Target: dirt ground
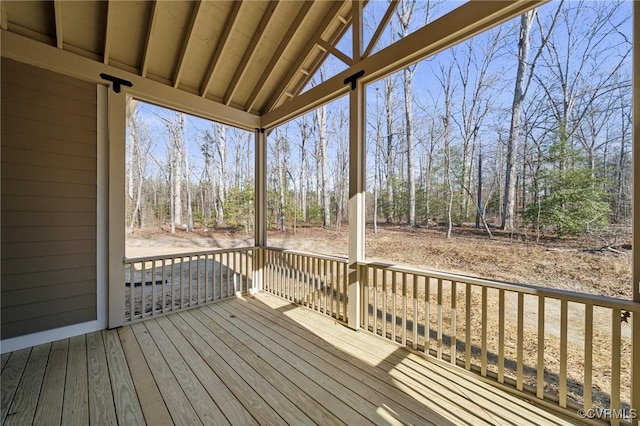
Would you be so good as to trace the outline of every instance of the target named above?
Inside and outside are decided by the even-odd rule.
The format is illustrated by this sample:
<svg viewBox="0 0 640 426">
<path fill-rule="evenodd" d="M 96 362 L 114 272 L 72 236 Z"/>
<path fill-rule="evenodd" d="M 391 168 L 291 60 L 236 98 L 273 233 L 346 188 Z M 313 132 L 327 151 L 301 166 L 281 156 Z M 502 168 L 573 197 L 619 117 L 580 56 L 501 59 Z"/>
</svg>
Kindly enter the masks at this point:
<svg viewBox="0 0 640 426">
<path fill-rule="evenodd" d="M 483 231 L 470 228 L 455 228 L 451 239 L 446 240 L 442 228 L 413 228 L 380 226 L 376 235 L 372 229 L 367 229 L 366 238 L 367 259 L 428 269 L 452 272 L 509 282 L 564 289 L 626 299 L 631 298 L 631 254 L 630 235 L 619 238 L 613 251 L 602 248 L 603 242 L 596 238 L 566 239 L 546 238 L 537 243 L 534 238 L 493 231 L 495 238 L 489 239 Z M 166 229 L 150 228 L 127 235 L 126 257 L 247 246 L 253 245 L 253 236 L 231 230 L 198 229 L 190 234 L 178 229 L 173 235 Z M 314 227 L 304 227 L 292 232 L 268 232 L 268 245 L 278 247 L 325 254 L 348 256 L 348 230 L 345 226 L 339 231 Z"/>
</svg>

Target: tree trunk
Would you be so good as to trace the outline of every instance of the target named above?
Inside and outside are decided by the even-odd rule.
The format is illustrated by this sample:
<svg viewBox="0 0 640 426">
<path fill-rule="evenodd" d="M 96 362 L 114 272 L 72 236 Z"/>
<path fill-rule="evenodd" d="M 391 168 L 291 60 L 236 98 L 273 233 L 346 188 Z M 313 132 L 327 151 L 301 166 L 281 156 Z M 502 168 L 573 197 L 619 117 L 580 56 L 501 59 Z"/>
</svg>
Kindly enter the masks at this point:
<svg viewBox="0 0 640 426">
<path fill-rule="evenodd" d="M 534 15 L 534 11 L 529 11 L 521 16 L 519 45 L 518 50 L 518 63 L 515 83 L 509 134 L 507 145 L 504 198 L 503 205 L 502 228 L 509 231 L 513 231 L 515 220 L 516 168 L 516 160 L 520 135 L 520 119 L 522 107 L 525 96 L 525 78 L 527 71 L 529 50 L 530 48 L 530 33 L 531 25 Z"/>
<path fill-rule="evenodd" d="M 326 106 L 323 106 L 316 110 L 316 119 L 318 128 L 319 140 L 319 155 L 321 182 L 321 195 L 323 211 L 323 227 L 328 229 L 331 225 L 330 198 L 328 184 L 328 167 L 327 148 L 326 129 L 327 125 L 326 110 Z"/>
<path fill-rule="evenodd" d="M 413 70 L 408 67 L 403 71 L 404 79 L 404 94 L 405 116 L 407 151 L 407 175 L 408 197 L 408 226 L 415 227 L 415 207 L 416 209 L 414 170 L 414 139 L 413 128 L 412 93 L 412 84 Z"/>
<path fill-rule="evenodd" d="M 385 99 L 386 125 L 386 135 L 387 139 L 386 148 L 386 172 L 385 177 L 386 181 L 387 203 L 386 222 L 391 225 L 394 221 L 394 189 L 393 185 L 394 175 L 394 157 L 393 134 L 393 91 L 394 87 L 391 78 L 387 77 L 384 81 Z"/>
<path fill-rule="evenodd" d="M 219 167 L 217 191 L 216 204 L 217 208 L 216 223 L 217 225 L 221 225 L 225 223 L 224 205 L 226 198 L 226 186 L 227 182 L 226 163 L 226 128 L 224 125 L 215 123 L 215 139 L 218 157 L 219 157 Z"/>
</svg>

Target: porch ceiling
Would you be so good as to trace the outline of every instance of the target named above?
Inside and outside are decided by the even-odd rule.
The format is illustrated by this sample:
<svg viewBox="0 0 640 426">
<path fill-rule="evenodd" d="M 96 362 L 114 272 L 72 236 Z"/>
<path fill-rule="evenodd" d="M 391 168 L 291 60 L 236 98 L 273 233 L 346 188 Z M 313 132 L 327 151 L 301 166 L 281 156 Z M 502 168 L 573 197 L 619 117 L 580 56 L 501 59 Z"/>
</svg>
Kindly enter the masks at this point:
<svg viewBox="0 0 640 426">
<path fill-rule="evenodd" d="M 336 44 L 351 22 L 351 1 L 200 1 L 56 1 L 3 1 L 1 26 L 4 30 L 163 84 L 244 111 L 259 115 L 276 108 L 301 91 L 327 56 L 326 46 Z"/>
</svg>

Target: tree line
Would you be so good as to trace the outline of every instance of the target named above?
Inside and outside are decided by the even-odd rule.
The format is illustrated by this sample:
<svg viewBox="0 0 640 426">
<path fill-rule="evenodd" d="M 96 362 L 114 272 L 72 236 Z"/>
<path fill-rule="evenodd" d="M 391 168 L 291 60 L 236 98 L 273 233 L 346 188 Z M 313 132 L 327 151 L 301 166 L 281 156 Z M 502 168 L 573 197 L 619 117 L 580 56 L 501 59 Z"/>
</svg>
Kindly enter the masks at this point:
<svg viewBox="0 0 640 426">
<path fill-rule="evenodd" d="M 631 225 L 631 5 L 627 2 L 591 2 L 561 1 L 550 3 L 377 82 L 367 85 L 367 213 L 375 230 L 379 224 L 415 226 L 442 225 L 448 237 L 456 225 L 473 224 L 489 232 L 498 227 L 511 231 L 531 230 L 537 233 L 575 234 Z M 128 129 L 127 178 L 128 222 L 132 229 L 149 223 L 179 225 L 189 231 L 196 226 L 235 226 L 250 232 L 253 226 L 253 134 L 214 123 L 195 122 L 192 117 L 170 112 L 156 113 L 153 119 L 132 107 Z M 347 222 L 348 186 L 348 105 L 344 97 L 271 131 L 268 137 L 268 223 L 273 229 L 286 230 L 306 224 L 337 228 Z M 401 0 L 385 36 L 391 41 L 408 34 L 434 17 L 441 3 Z M 337 71 L 325 65 L 314 78 L 316 84 Z"/>
</svg>

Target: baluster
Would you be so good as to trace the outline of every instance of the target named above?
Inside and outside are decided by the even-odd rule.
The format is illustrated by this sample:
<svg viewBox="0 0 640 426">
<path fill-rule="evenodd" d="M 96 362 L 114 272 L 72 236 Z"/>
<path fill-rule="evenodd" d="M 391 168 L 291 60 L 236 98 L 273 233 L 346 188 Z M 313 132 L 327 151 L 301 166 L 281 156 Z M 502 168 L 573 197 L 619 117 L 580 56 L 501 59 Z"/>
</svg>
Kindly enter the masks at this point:
<svg viewBox="0 0 640 426">
<path fill-rule="evenodd" d="M 425 333 L 425 337 L 424 350 L 426 354 L 429 354 L 430 348 L 430 277 L 424 277 L 425 291 Z"/>
<path fill-rule="evenodd" d="M 412 348 L 417 351 L 418 343 L 418 326 L 419 322 L 418 301 L 418 275 L 413 273 L 413 313 L 414 311 L 413 320 L 413 329 L 412 327 L 413 335 L 413 341 Z"/>
<path fill-rule="evenodd" d="M 456 281 L 451 281 L 451 328 L 450 351 L 450 360 L 451 364 L 456 365 L 457 351 L 457 290 L 457 285 Z"/>
<path fill-rule="evenodd" d="M 560 362 L 559 385 L 559 406 L 566 409 L 567 395 L 567 358 L 568 354 L 567 349 L 568 315 L 568 305 L 567 300 L 562 299 L 561 302 L 560 335 Z"/>
<path fill-rule="evenodd" d="M 465 358 L 465 369 L 470 370 L 471 368 L 471 312 L 472 290 L 472 286 L 470 283 L 466 283 L 465 296 Z"/>
<path fill-rule="evenodd" d="M 517 323 L 518 321 L 517 330 L 518 334 L 517 339 L 517 377 L 516 386 L 518 390 L 523 391 L 523 376 L 524 364 L 523 357 L 524 335 L 524 293 L 518 293 Z"/>
<path fill-rule="evenodd" d="M 391 338 L 393 342 L 396 342 L 397 317 L 397 287 L 396 272 L 391 270 L 392 284 L 392 338 Z"/>
<path fill-rule="evenodd" d="M 498 345 L 499 343 L 498 358 L 498 383 L 504 383 L 504 351 L 505 329 L 505 293 L 504 289 L 498 289 L 499 300 L 498 305 L 499 326 L 498 333 L 499 331 Z"/>
<path fill-rule="evenodd" d="M 610 406 L 612 413 L 620 413 L 620 382 L 621 360 L 621 309 L 615 307 L 612 311 L 612 335 L 611 358 L 612 362 L 611 367 L 611 389 L 610 393 L 611 397 L 611 402 Z M 614 415 L 611 419 L 611 425 L 620 425 L 618 417 Z"/>
<path fill-rule="evenodd" d="M 481 345 L 481 375 L 486 377 L 487 367 L 487 312 L 488 308 L 487 303 L 487 287 L 483 286 L 482 288 L 481 317 L 482 324 Z"/>
<path fill-rule="evenodd" d="M 373 333 L 378 335 L 378 272 L 379 272 L 378 268 L 374 267 L 372 269 L 374 274 L 373 275 Z"/>
<path fill-rule="evenodd" d="M 162 296 L 161 294 L 162 300 L 161 312 L 165 313 L 166 299 L 166 259 L 162 258 L 162 283 L 161 288 Z"/>
<path fill-rule="evenodd" d="M 151 277 L 152 285 L 152 293 L 151 298 L 152 296 L 151 307 L 151 315 L 155 315 L 156 313 L 156 308 L 155 310 L 156 302 L 156 296 L 157 298 L 156 291 L 156 261 L 155 258 L 152 262 L 152 272 L 151 270 L 152 278 Z"/>
<path fill-rule="evenodd" d="M 593 304 L 585 304 L 585 316 L 584 355 L 584 373 L 583 396 L 583 406 L 586 411 L 591 410 L 592 400 L 592 358 L 593 352 Z"/>
<path fill-rule="evenodd" d="M 382 336 L 387 339 L 387 313 L 388 309 L 387 300 L 387 271 L 383 269 L 382 282 L 382 304 L 383 308 L 382 313 Z"/>
<path fill-rule="evenodd" d="M 545 323 L 545 300 L 544 296 L 538 296 L 538 347 L 537 370 L 537 392 L 536 394 L 539 399 L 544 399 L 544 365 Z"/>
<path fill-rule="evenodd" d="M 402 272 L 402 325 L 401 344 L 405 347 L 407 340 L 406 332 L 407 326 L 407 314 L 408 316 L 407 307 L 407 274 Z"/>
<path fill-rule="evenodd" d="M 443 346 L 443 299 L 442 295 L 443 291 L 443 286 L 442 279 L 438 278 L 437 281 L 437 358 L 442 360 Z"/>
</svg>

